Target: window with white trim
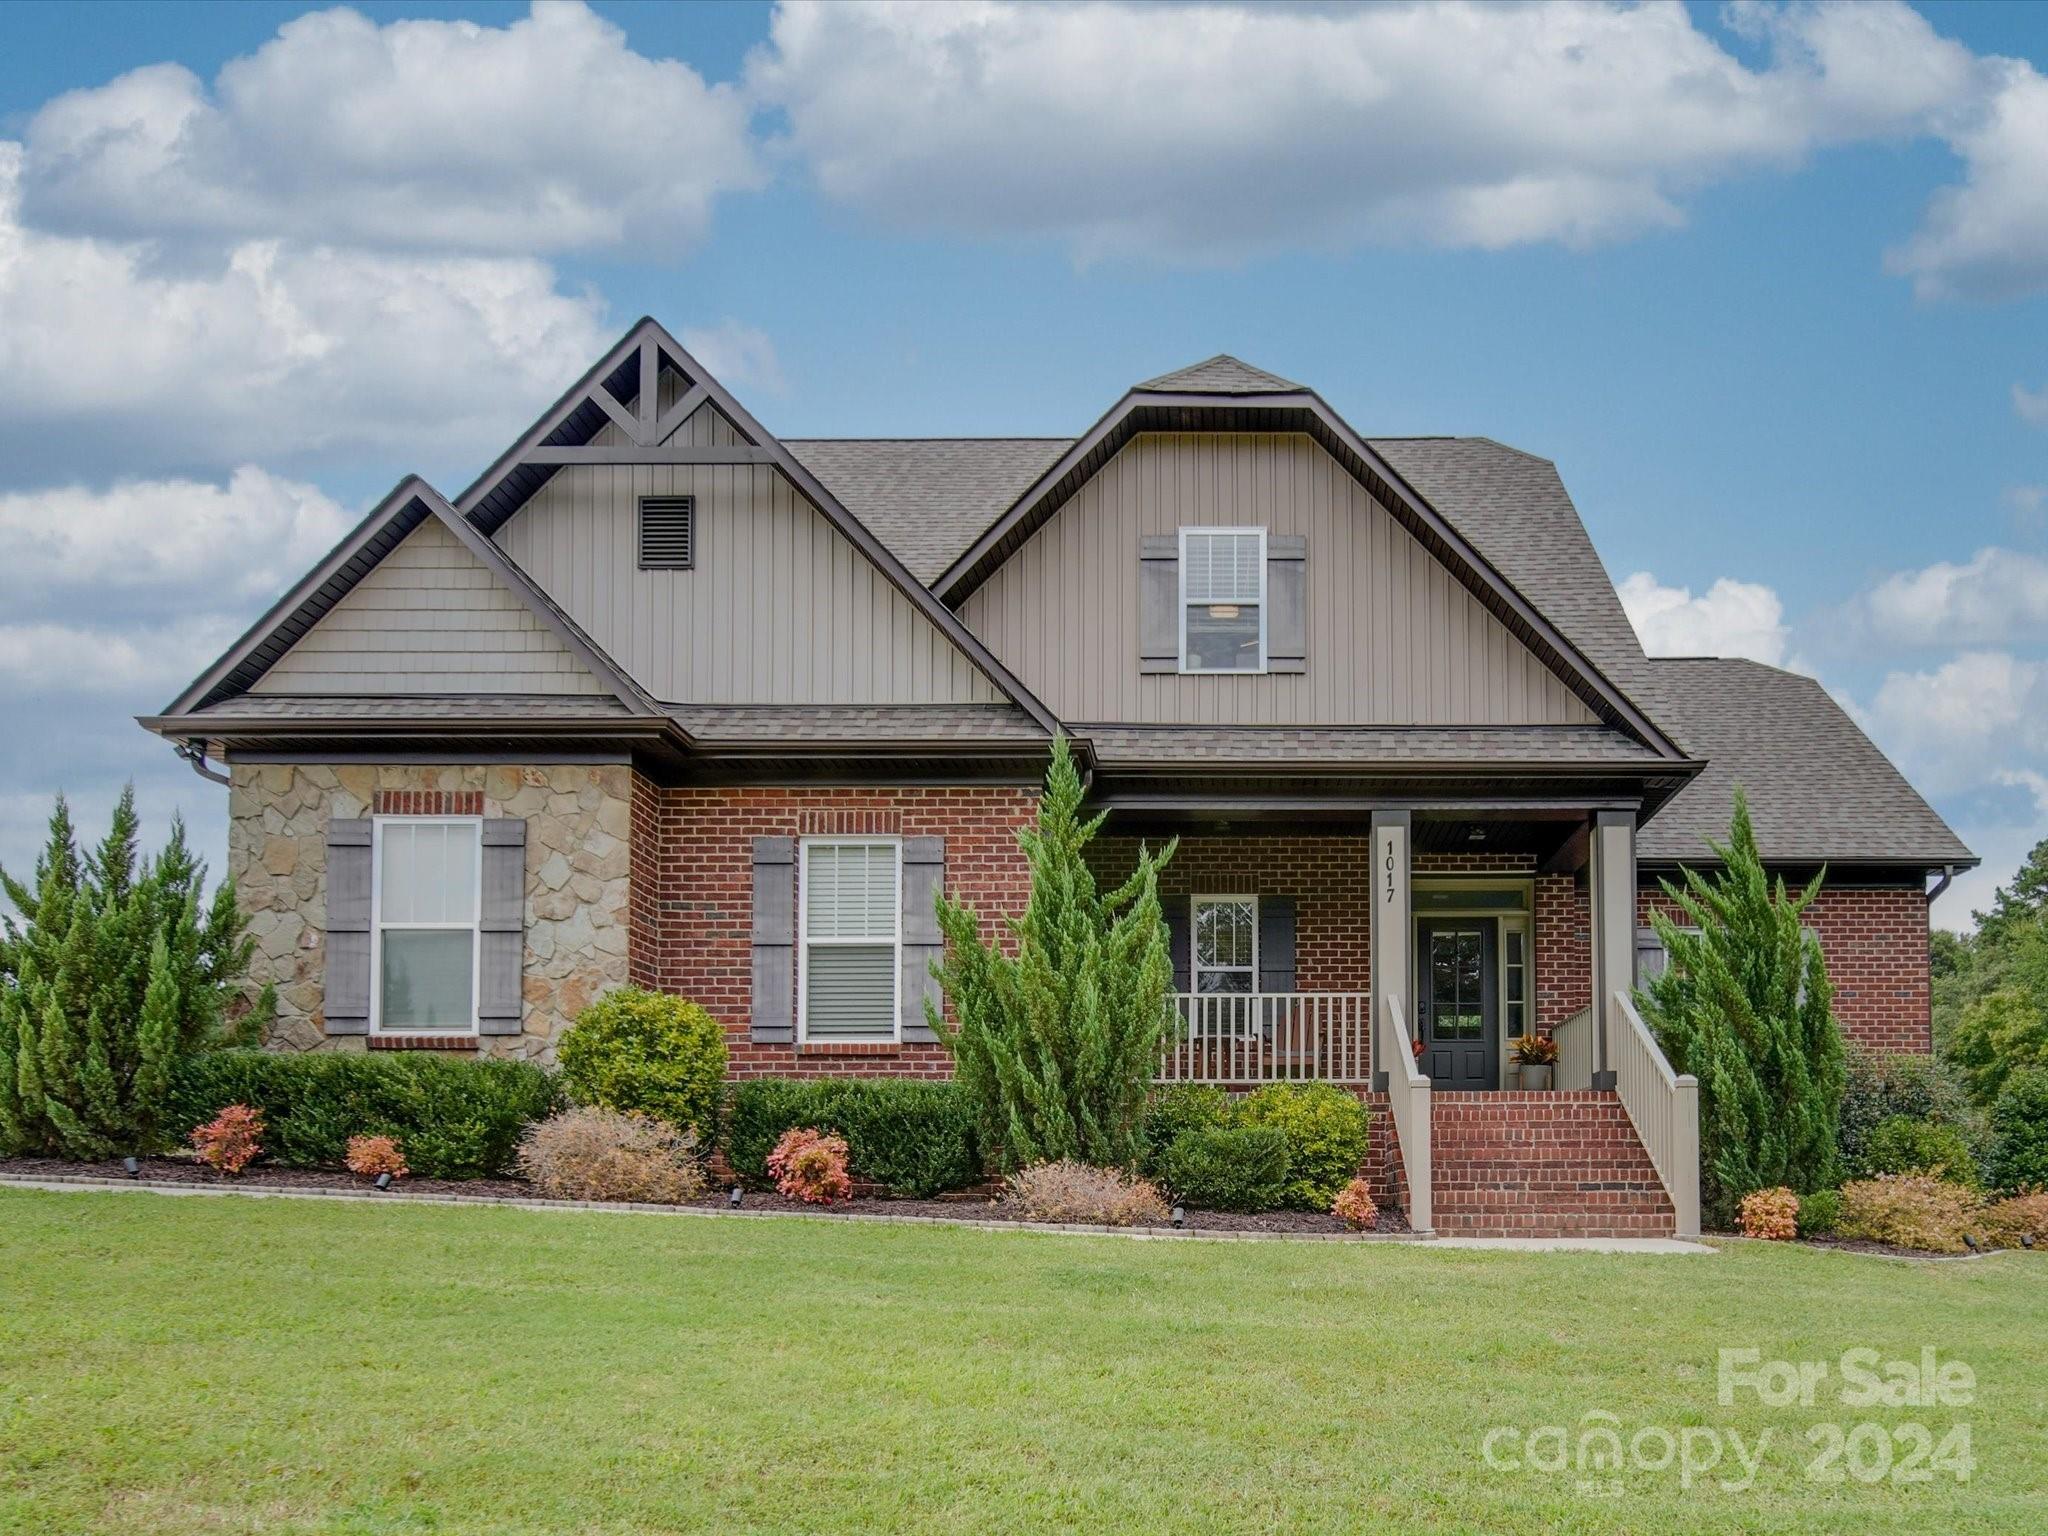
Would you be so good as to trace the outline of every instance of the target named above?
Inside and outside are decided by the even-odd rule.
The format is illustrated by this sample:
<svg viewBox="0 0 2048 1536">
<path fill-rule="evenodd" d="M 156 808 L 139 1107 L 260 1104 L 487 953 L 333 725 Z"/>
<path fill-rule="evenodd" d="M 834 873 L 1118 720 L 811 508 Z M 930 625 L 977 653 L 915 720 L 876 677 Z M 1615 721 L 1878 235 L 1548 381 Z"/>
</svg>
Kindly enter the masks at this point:
<svg viewBox="0 0 2048 1536">
<path fill-rule="evenodd" d="M 472 1032 L 476 1027 L 481 821 L 475 818 L 378 818 L 374 821 L 372 1030 L 383 1033 Z"/>
<path fill-rule="evenodd" d="M 1192 899 L 1191 926 L 1191 968 L 1194 991 L 1199 994 L 1249 994 L 1257 991 L 1257 898 L 1253 896 L 1197 896 Z"/>
<path fill-rule="evenodd" d="M 1180 532 L 1180 655 L 1182 672 L 1263 672 L 1266 668 L 1266 530 L 1262 528 L 1181 528 Z"/>
<path fill-rule="evenodd" d="M 895 839 L 814 839 L 803 842 L 799 897 L 801 965 L 799 986 L 802 1039 L 816 1041 L 897 1039 L 900 960 L 900 844 Z"/>
</svg>

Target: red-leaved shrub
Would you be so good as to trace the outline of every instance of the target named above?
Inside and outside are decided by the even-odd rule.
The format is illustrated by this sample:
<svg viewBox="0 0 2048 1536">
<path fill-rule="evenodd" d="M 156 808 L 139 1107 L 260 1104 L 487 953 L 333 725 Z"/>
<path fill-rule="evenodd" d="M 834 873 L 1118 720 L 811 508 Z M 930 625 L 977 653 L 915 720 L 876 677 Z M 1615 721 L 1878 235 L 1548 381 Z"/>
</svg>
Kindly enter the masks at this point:
<svg viewBox="0 0 2048 1536">
<path fill-rule="evenodd" d="M 351 1136 L 347 1141 L 345 1162 L 349 1171 L 361 1177 L 373 1179 L 382 1174 L 389 1174 L 395 1179 L 404 1177 L 409 1171 L 401 1149 L 393 1138 L 381 1135 Z"/>
<path fill-rule="evenodd" d="M 765 1163 L 778 1191 L 785 1197 L 816 1204 L 828 1204 L 850 1197 L 852 1187 L 848 1167 L 848 1145 L 843 1137 L 810 1128 L 793 1128 L 783 1133 Z"/>
<path fill-rule="evenodd" d="M 222 1109 L 210 1123 L 196 1127 L 191 1133 L 190 1142 L 201 1160 L 219 1172 L 230 1175 L 237 1174 L 262 1153 L 261 1138 L 266 1128 L 259 1111 L 244 1104 L 231 1104 Z"/>
<path fill-rule="evenodd" d="M 1738 1217 L 1739 1228 L 1746 1237 L 1789 1242 L 1797 1235 L 1798 1197 L 1790 1188 L 1780 1187 L 1752 1191 L 1741 1200 Z"/>
<path fill-rule="evenodd" d="M 1357 1231 L 1371 1230 L 1376 1224 L 1378 1212 L 1367 1182 L 1364 1178 L 1354 1178 L 1338 1193 L 1331 1207 L 1332 1213 Z"/>
</svg>

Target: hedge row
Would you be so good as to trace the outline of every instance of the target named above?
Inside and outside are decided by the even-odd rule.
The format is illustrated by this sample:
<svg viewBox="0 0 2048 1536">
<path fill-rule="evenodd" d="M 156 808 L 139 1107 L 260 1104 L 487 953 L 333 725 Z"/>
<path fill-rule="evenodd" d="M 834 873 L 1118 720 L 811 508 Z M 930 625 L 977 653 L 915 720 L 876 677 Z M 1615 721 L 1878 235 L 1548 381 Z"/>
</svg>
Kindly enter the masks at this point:
<svg viewBox="0 0 2048 1536">
<path fill-rule="evenodd" d="M 450 1179 L 493 1177 L 508 1172 L 524 1128 L 560 1109 L 563 1098 L 555 1076 L 534 1064 L 515 1061 L 453 1059 L 426 1054 L 284 1053 L 255 1050 L 217 1050 L 186 1056 L 175 1067 L 165 1128 L 179 1142 L 229 1104 L 244 1103 L 261 1111 L 266 1127 L 263 1143 L 266 1156 L 286 1167 L 340 1166 L 352 1135 L 384 1135 L 397 1139 L 415 1176 Z"/>
<path fill-rule="evenodd" d="M 971 1104 L 954 1083 L 895 1078 L 865 1079 L 760 1079 L 741 1082 L 733 1089 L 728 1107 L 726 1149 L 728 1162 L 743 1179 L 766 1181 L 766 1158 L 785 1130 L 811 1126 L 842 1135 L 848 1143 L 849 1165 L 856 1178 L 874 1182 L 901 1196 L 924 1198 L 979 1182 L 985 1167 Z"/>
</svg>

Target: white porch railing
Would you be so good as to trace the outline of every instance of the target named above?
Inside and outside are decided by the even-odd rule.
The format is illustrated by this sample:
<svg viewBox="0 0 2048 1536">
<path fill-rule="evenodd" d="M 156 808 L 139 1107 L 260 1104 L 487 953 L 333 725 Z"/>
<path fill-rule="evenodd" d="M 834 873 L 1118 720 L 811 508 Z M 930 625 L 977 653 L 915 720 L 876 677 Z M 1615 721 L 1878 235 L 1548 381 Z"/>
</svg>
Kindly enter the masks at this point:
<svg viewBox="0 0 2048 1536">
<path fill-rule="evenodd" d="M 1614 1017 L 1618 1026 L 1610 1031 L 1611 1063 L 1619 1096 L 1675 1207 L 1677 1236 L 1697 1237 L 1700 1233 L 1698 1086 L 1695 1076 L 1675 1074 L 1625 992 L 1614 993 Z"/>
<path fill-rule="evenodd" d="M 1558 1050 L 1554 1085 L 1560 1090 L 1585 1090 L 1591 1087 L 1594 1068 L 1594 1031 L 1589 1008 L 1582 1010 L 1555 1028 L 1553 1034 Z"/>
<path fill-rule="evenodd" d="M 1225 1085 L 1317 1080 L 1362 1085 L 1370 1081 L 1371 1061 L 1367 995 L 1355 993 L 1299 992 L 1263 994 L 1175 994 L 1172 1005 L 1179 1026 L 1165 1044 L 1157 1080 Z"/>
<path fill-rule="evenodd" d="M 1407 1024 L 1401 1013 L 1398 996 L 1383 994 L 1376 1038 L 1387 1075 L 1387 1088 L 1408 1196 L 1408 1216 L 1411 1229 L 1420 1235 L 1433 1232 L 1433 1181 L 1431 1155 L 1431 1081 L 1416 1062 Z"/>
</svg>

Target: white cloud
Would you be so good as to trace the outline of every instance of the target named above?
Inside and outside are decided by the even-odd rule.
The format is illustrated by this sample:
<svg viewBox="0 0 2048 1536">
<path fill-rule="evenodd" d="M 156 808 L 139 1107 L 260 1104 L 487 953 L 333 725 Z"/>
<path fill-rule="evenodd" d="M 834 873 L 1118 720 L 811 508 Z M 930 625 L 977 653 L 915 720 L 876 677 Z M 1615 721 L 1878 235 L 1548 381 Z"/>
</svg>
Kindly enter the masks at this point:
<svg viewBox="0 0 2048 1536">
<path fill-rule="evenodd" d="M 1869 634 L 1893 646 L 1954 645 L 2008 645 L 2048 635 L 2048 559 L 2021 551 L 1985 548 L 1964 564 L 1942 562 L 1885 578 L 1861 601 L 1862 616 Z"/>
<path fill-rule="evenodd" d="M 1781 600 L 1771 587 L 1722 577 L 1696 598 L 1690 588 L 1661 585 L 1650 572 L 1633 573 L 1617 589 L 1624 608 L 1646 651 L 1653 656 L 1741 656 L 1776 666 L 1785 661 L 1788 637 Z"/>
<path fill-rule="evenodd" d="M 2021 420 L 2033 426 L 2048 428 L 2048 388 L 2031 390 L 2016 382 L 2012 385 L 2011 394 L 2014 410 Z M 2048 177 L 2048 164 L 2044 164 L 2043 175 Z"/>
<path fill-rule="evenodd" d="M 1769 65 L 1751 69 L 1694 26 L 1683 7 L 1584 3 L 1515 7 L 1452 4 L 1322 8 L 981 4 L 783 4 L 748 67 L 749 86 L 788 115 L 789 141 L 827 195 L 885 222 L 921 229 L 1057 237 L 1085 256 L 1136 254 L 1191 261 L 1237 259 L 1274 249 L 1403 239 L 1490 249 L 1539 240 L 1583 245 L 1681 222 L 1683 196 L 1700 185 L 1760 165 L 1790 165 L 1817 145 L 1916 131 L 1971 89 L 1975 61 L 1903 4 L 1738 10 L 1740 28 L 1767 46 Z"/>
<path fill-rule="evenodd" d="M 755 389 L 774 395 L 786 394 L 788 386 L 772 339 L 763 331 L 729 318 L 713 327 L 682 329 L 679 338 L 683 346 L 730 390 Z"/>
<path fill-rule="evenodd" d="M 764 182 L 749 130 L 750 109 L 731 85 L 709 85 L 688 65 L 635 54 L 621 30 L 579 3 L 536 3 L 531 15 L 499 29 L 457 20 L 402 20 L 380 27 L 351 9 L 298 16 L 255 52 L 227 62 L 210 90 L 184 66 L 160 63 L 51 100 L 28 123 L 26 184 L 31 217 L 44 227 L 115 236 L 275 237 L 398 248 L 531 253 L 638 243 L 646 253 L 671 255 L 704 234 L 716 196 Z"/>
<path fill-rule="evenodd" d="M 1859 721 L 1923 792 L 1940 795 L 1993 782 L 1999 770 L 2038 761 L 2048 752 L 2048 665 L 1995 650 L 1966 651 L 1930 670 L 1889 672 L 1867 707 L 1851 707 Z"/>
<path fill-rule="evenodd" d="M 605 344 L 598 299 L 561 293 L 548 266 L 531 260 L 393 256 L 252 241 L 186 272 L 158 270 L 144 246 L 48 235 L 19 221 L 20 146 L 0 140 L 0 428 L 15 459 L 52 424 L 87 427 L 96 461 L 216 463 L 373 450 L 405 460 L 486 456 L 581 371 Z"/>
<path fill-rule="evenodd" d="M 1942 118 L 1939 133 L 1965 164 L 1964 183 L 1938 191 L 1931 200 L 1918 232 L 1887 256 L 1890 271 L 1913 277 L 1916 291 L 1923 297 L 2007 298 L 2048 289 L 2048 80 L 2023 60 L 1996 58 L 1981 61 L 1976 87 Z M 2027 414 L 2020 391 L 2014 401 Z"/>
<path fill-rule="evenodd" d="M 254 466 L 242 466 L 223 484 L 186 480 L 125 481 L 103 492 L 76 485 L 41 491 L 0 494 L 0 592 L 17 604 L 58 585 L 76 584 L 100 591 L 150 588 L 205 597 L 211 602 L 242 597 L 270 601 L 340 539 L 355 518 L 313 486 L 278 477 Z"/>
<path fill-rule="evenodd" d="M 210 613 L 155 627 L 89 626 L 62 623 L 0 624 L 0 694 L 31 697 L 53 696 L 64 698 L 101 694 L 167 696 L 223 651 L 240 630 L 236 623 L 219 615 Z"/>
</svg>

